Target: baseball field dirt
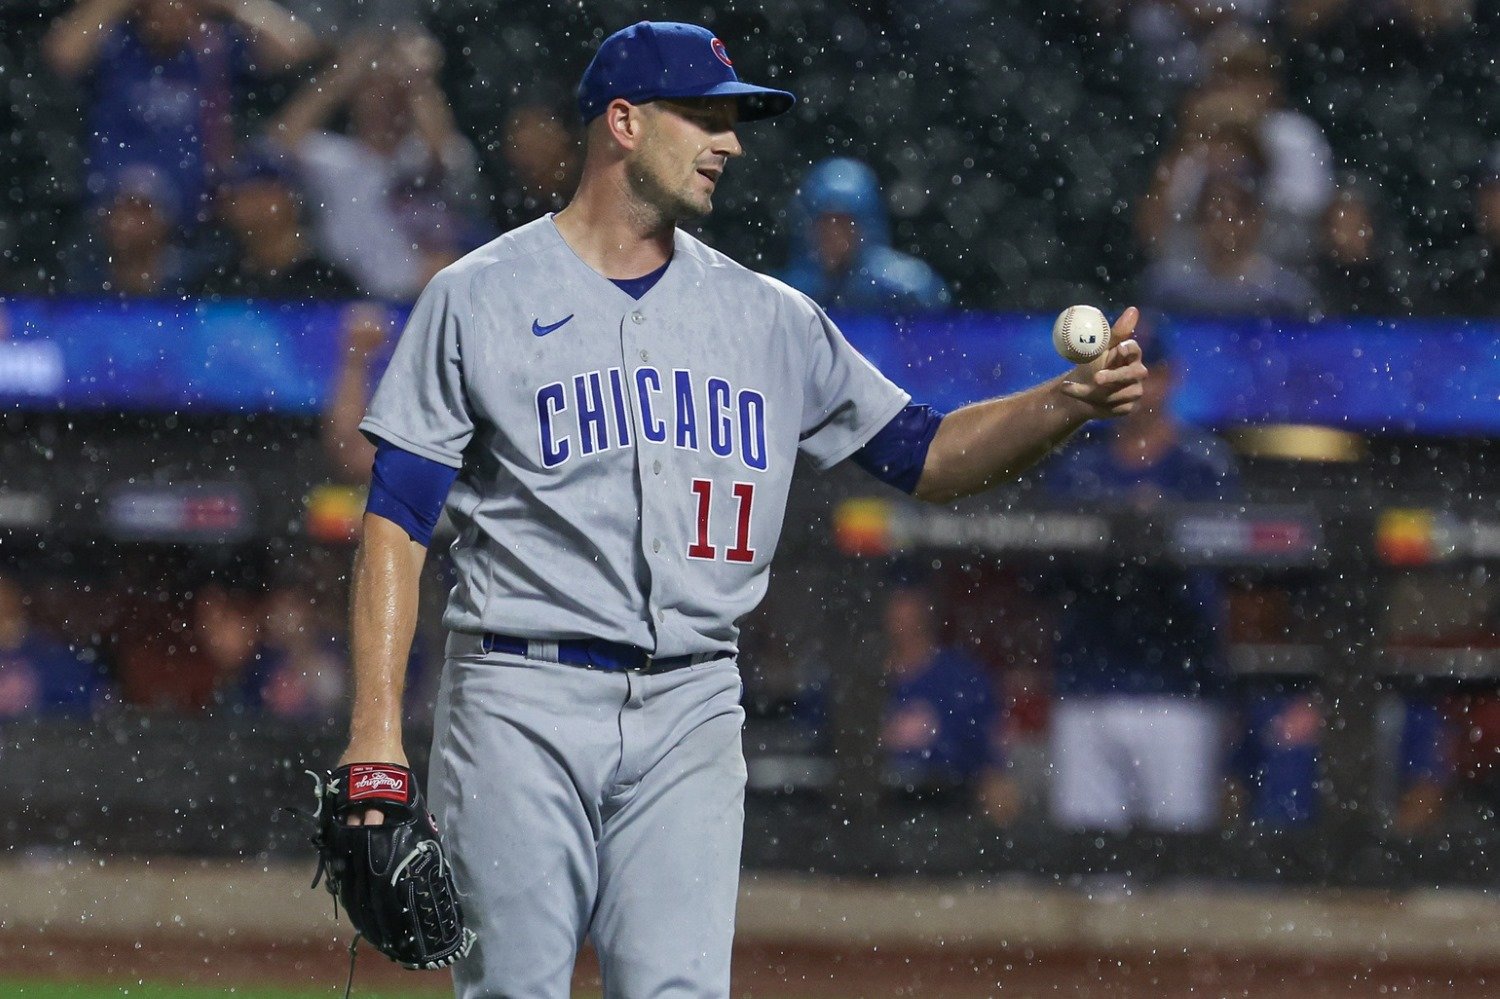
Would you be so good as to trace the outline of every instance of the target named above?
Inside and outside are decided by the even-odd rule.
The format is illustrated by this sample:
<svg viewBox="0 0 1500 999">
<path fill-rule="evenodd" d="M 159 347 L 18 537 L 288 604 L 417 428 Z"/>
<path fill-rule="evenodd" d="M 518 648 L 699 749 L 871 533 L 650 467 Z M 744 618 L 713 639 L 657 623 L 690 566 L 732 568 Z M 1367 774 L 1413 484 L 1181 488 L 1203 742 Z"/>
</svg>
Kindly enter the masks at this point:
<svg viewBox="0 0 1500 999">
<path fill-rule="evenodd" d="M 1089 999 L 1208 996 L 1302 999 L 1324 996 L 1480 997 L 1500 993 L 1500 906 L 1483 891 L 1329 892 L 1190 886 L 1098 894 L 1038 885 L 865 881 L 751 873 L 742 890 L 733 995 L 750 999 L 824 999 L 830 997 L 1074 996 Z M 20 999 L 304 999 L 341 996 L 347 969 L 348 923 L 334 921 L 326 893 L 309 890 L 306 866 L 76 856 L 0 864 L 0 995 Z M 353 994 L 364 999 L 409 999 L 451 995 L 446 973 L 410 973 L 362 949 Z M 593 998 L 602 991 L 597 965 L 586 951 L 577 970 L 574 995 Z"/>
<path fill-rule="evenodd" d="M 951 953 L 933 949 L 840 949 L 791 943 L 746 945 L 737 949 L 733 995 L 739 999 L 821 999 L 825 997 L 1018 997 L 1073 996 L 1085 999 L 1132 999 L 1148 997 L 1251 997 L 1273 999 L 1348 996 L 1444 997 L 1462 999 L 1496 994 L 1500 967 L 1434 967 L 1403 960 L 1364 965 L 1346 960 L 1278 959 L 1249 954 L 1161 955 L 1073 950 Z M 22 999 L 312 999 L 341 996 L 347 964 L 345 949 L 334 942 L 318 945 L 252 941 L 201 948 L 186 939 L 140 946 L 133 942 L 11 932 L 0 936 L 0 995 Z M 361 956 L 353 993 L 361 999 L 436 999 L 451 995 L 446 973 L 408 973 L 373 954 Z M 576 997 L 598 997 L 601 987 L 595 963 L 586 955 L 575 981 Z"/>
</svg>

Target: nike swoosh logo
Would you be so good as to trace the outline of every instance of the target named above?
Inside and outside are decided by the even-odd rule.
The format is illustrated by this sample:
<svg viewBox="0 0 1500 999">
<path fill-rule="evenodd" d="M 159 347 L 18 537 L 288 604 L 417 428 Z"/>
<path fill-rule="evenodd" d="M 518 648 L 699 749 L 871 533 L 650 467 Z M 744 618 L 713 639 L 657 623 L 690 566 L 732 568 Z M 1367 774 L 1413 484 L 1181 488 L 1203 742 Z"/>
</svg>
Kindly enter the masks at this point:
<svg viewBox="0 0 1500 999">
<path fill-rule="evenodd" d="M 575 316 L 572 314 L 555 323 L 548 325 L 542 325 L 537 319 L 533 319 L 532 332 L 535 336 L 540 337 L 544 336 L 558 329 L 569 322 Z"/>
</svg>

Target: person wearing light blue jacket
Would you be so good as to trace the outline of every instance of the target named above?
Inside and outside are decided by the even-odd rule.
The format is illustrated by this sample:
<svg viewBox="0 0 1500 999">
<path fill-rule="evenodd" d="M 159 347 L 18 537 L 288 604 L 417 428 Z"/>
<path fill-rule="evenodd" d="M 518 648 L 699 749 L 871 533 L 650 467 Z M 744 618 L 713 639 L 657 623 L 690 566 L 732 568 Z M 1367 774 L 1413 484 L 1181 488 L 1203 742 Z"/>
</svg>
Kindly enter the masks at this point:
<svg viewBox="0 0 1500 999">
<path fill-rule="evenodd" d="M 791 243 L 788 265 L 779 278 L 833 310 L 910 313 L 945 309 L 951 305 L 951 296 L 943 279 L 924 261 L 892 248 L 888 219 L 875 173 L 868 165 L 851 158 L 834 158 L 816 164 L 805 177 L 793 205 L 789 228 Z"/>
</svg>

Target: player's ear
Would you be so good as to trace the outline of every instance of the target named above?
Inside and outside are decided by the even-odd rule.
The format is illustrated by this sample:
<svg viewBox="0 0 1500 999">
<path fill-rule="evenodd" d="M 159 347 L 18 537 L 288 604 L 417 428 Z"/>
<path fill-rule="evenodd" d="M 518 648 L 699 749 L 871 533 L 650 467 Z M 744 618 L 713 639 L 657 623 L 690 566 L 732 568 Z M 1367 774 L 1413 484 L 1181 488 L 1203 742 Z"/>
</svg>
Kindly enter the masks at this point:
<svg viewBox="0 0 1500 999">
<path fill-rule="evenodd" d="M 602 115 L 604 127 L 622 148 L 632 150 L 639 144 L 648 108 L 644 105 L 638 105 L 618 98 L 611 101 Z"/>
</svg>

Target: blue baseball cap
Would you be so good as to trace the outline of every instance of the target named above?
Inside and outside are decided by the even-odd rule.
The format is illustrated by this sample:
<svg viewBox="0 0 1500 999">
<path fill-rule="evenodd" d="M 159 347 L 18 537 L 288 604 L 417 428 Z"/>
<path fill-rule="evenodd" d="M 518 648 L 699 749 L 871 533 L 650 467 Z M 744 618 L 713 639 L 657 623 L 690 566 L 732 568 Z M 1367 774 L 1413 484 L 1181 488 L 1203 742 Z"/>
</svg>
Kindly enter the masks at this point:
<svg viewBox="0 0 1500 999">
<path fill-rule="evenodd" d="M 606 37 L 583 75 L 577 93 L 579 111 L 585 124 L 601 114 L 612 99 L 621 98 L 636 104 L 661 98 L 737 97 L 740 121 L 753 121 L 778 115 L 792 108 L 796 99 L 791 93 L 740 82 L 723 43 L 706 28 L 684 23 L 642 21 Z"/>
</svg>

